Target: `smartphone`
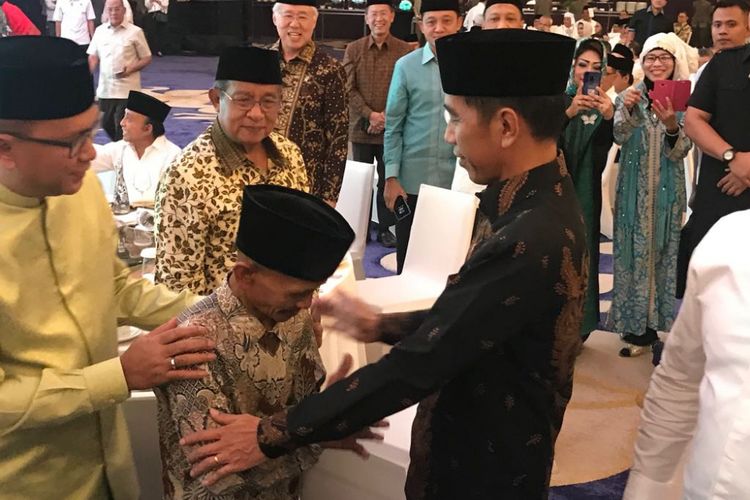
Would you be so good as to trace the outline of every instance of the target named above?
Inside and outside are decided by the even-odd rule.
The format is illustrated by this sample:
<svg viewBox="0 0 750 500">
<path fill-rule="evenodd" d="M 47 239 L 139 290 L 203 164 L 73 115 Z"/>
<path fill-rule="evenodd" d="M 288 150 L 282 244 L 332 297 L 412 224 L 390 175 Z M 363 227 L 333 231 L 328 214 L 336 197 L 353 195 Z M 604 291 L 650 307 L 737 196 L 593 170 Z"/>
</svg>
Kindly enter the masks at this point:
<svg viewBox="0 0 750 500">
<path fill-rule="evenodd" d="M 594 71 L 594 72 L 588 71 L 583 74 L 583 82 L 582 95 L 588 95 L 590 91 L 596 91 L 598 86 L 600 86 L 602 73 Z"/>
<path fill-rule="evenodd" d="M 674 111 L 686 112 L 691 89 L 691 82 L 688 80 L 663 80 L 654 82 L 654 89 L 648 92 L 652 101 L 658 101 L 661 105 L 666 106 L 666 97 L 671 100 Z"/>
<path fill-rule="evenodd" d="M 411 209 L 402 196 L 396 198 L 394 206 L 394 211 L 396 219 L 400 221 L 408 217 L 411 213 Z"/>
</svg>

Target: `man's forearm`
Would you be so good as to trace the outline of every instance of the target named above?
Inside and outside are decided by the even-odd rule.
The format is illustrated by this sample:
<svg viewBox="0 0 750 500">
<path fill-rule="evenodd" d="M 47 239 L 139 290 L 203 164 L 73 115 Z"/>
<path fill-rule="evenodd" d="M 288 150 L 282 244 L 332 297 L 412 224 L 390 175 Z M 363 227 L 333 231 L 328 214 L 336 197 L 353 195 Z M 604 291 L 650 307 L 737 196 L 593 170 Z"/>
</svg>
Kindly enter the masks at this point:
<svg viewBox="0 0 750 500">
<path fill-rule="evenodd" d="M 732 146 L 723 139 L 703 117 L 699 116 L 696 110 L 689 108 L 685 120 L 685 129 L 686 133 L 703 152 L 717 159 L 721 160 L 724 152 Z"/>
<path fill-rule="evenodd" d="M 131 73 L 139 71 L 149 64 L 150 64 L 152 60 L 151 56 L 150 56 L 139 59 L 136 63 L 133 64 L 132 68 L 128 68 L 129 72 Z"/>
<path fill-rule="evenodd" d="M 407 336 L 415 332 L 424 321 L 428 314 L 429 310 L 387 314 L 381 315 L 379 325 L 380 337 L 380 341 L 393 346 Z"/>
</svg>

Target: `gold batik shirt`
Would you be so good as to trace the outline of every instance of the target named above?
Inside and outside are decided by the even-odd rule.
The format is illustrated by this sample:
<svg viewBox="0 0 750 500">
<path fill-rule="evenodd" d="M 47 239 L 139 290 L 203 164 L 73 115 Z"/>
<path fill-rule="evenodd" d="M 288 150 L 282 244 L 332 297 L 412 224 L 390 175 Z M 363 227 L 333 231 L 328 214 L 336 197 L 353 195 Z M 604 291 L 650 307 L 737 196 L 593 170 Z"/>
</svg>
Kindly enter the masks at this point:
<svg viewBox="0 0 750 500">
<path fill-rule="evenodd" d="M 217 359 L 206 366 L 210 376 L 203 379 L 172 382 L 156 389 L 165 499 L 199 499 L 298 500 L 302 472 L 315 464 L 321 449 L 315 445 L 299 448 L 293 453 L 266 462 L 250 470 L 228 476 L 209 488 L 201 484 L 202 477 L 190 478 L 186 450 L 178 444 L 181 438 L 196 431 L 219 426 L 209 417 L 209 408 L 232 414 L 246 413 L 261 416 L 268 416 L 300 401 L 306 396 L 319 390 L 325 373 L 315 340 L 310 313 L 306 310 L 269 330 L 241 304 L 225 280 L 213 294 L 184 312 L 177 318 L 181 325 L 199 325 L 206 328 L 208 337 L 215 341 Z"/>
<path fill-rule="evenodd" d="M 317 48 L 311 41 L 294 59 L 286 61 L 280 56 L 281 71 L 283 80 L 282 103 L 275 130 L 296 143 L 301 149 L 311 186 L 311 193 L 325 200 L 336 201 L 341 187 L 346 162 L 349 124 L 348 105 L 349 96 L 346 72 L 340 63 Z M 280 50 L 278 42 L 271 48 Z"/>
<path fill-rule="evenodd" d="M 264 141 L 269 158 L 267 171 L 260 170 L 247 158 L 241 146 L 231 141 L 222 130 L 218 122 L 214 122 L 206 131 L 184 149 L 164 173 L 156 197 L 156 240 L 157 250 L 155 280 L 177 291 L 188 289 L 198 294 L 207 295 L 217 287 L 234 264 L 236 251 L 235 239 L 238 226 L 244 187 L 248 185 L 273 184 L 308 192 L 310 188 L 300 149 L 292 142 L 273 131 Z"/>
</svg>

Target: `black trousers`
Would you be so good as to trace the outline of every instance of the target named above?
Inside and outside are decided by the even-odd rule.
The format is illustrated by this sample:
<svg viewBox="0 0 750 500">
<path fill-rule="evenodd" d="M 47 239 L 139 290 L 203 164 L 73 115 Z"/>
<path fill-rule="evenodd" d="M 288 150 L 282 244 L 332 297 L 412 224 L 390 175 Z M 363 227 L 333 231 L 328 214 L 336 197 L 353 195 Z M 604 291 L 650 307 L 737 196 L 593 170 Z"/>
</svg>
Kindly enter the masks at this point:
<svg viewBox="0 0 750 500">
<path fill-rule="evenodd" d="M 160 22 L 156 20 L 157 14 L 152 12 L 147 14 L 144 20 L 144 29 L 151 52 L 155 55 L 159 54 L 163 51 L 163 46 L 167 30 L 167 22 Z"/>
<path fill-rule="evenodd" d="M 416 209 L 418 197 L 417 195 L 408 194 L 406 201 L 412 213 L 408 217 L 396 222 L 397 256 L 397 272 L 399 275 L 402 271 L 408 247 L 413 220 Z"/>
<path fill-rule="evenodd" d="M 125 109 L 127 104 L 127 99 L 100 99 L 99 102 L 100 111 L 102 112 L 101 123 L 101 128 L 105 131 L 112 141 L 119 141 L 122 137 L 122 130 L 120 124 L 124 116 Z"/>
<path fill-rule="evenodd" d="M 353 160 L 370 164 L 374 158 L 377 162 L 377 170 L 378 178 L 376 202 L 378 221 L 378 233 L 385 231 L 395 223 L 395 216 L 386 206 L 384 199 L 385 169 L 383 159 L 383 144 L 354 143 L 353 141 L 352 146 Z"/>
</svg>

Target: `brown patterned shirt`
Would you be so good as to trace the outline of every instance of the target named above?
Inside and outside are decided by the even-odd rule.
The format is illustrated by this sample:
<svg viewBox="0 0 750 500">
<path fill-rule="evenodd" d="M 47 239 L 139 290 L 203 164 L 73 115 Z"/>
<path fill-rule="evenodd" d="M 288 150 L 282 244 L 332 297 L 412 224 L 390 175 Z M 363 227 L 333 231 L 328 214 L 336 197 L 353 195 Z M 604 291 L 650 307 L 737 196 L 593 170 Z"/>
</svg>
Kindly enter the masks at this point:
<svg viewBox="0 0 750 500">
<path fill-rule="evenodd" d="M 298 402 L 307 395 L 318 391 L 325 373 L 315 340 L 310 313 L 306 310 L 267 331 L 258 319 L 250 314 L 234 295 L 226 281 L 211 295 L 177 317 L 182 326 L 197 325 L 207 328 L 208 337 L 215 341 L 217 359 L 206 366 L 210 376 L 200 380 L 171 382 L 155 389 L 158 402 L 158 416 L 165 499 L 197 499 L 298 500 L 301 474 L 314 465 L 321 451 L 317 445 L 303 447 L 284 457 L 268 461 L 249 471 L 228 476 L 208 489 L 200 483 L 202 477 L 190 478 L 186 450 L 179 445 L 180 438 L 197 431 L 218 426 L 208 414 L 211 408 L 231 414 L 247 413 L 259 416 L 267 416 Z"/>
<path fill-rule="evenodd" d="M 383 144 L 383 133 L 377 134 L 369 134 L 365 131 L 369 125 L 369 117 L 371 112 L 383 112 L 385 109 L 388 91 L 396 61 L 401 57 L 411 51 L 411 45 L 389 34 L 379 49 L 372 36 L 367 36 L 352 42 L 347 45 L 343 61 L 343 65 L 347 73 L 349 90 L 350 90 L 349 115 L 350 122 L 349 137 L 353 143 Z"/>
<path fill-rule="evenodd" d="M 493 182 L 482 194 L 471 254 L 458 273 L 450 277 L 446 288 L 429 312 L 414 313 L 402 319 L 400 336 L 390 317 L 384 323 L 385 340 L 400 340 L 386 356 L 295 406 L 261 420 L 257 436 L 263 453 L 275 458 L 305 444 L 341 438 L 388 415 L 420 402 L 413 425 L 406 495 L 408 500 L 431 499 L 546 499 L 556 438 L 572 391 L 573 366 L 580 344 L 580 327 L 587 281 L 585 229 L 574 186 L 564 166 L 554 161 L 506 180 Z"/>
<path fill-rule="evenodd" d="M 325 200 L 336 201 L 340 190 L 347 156 L 348 96 L 345 71 L 339 62 L 317 49 L 314 43 L 310 42 L 297 57 L 287 62 L 279 52 L 283 84 L 282 93 L 282 103 L 275 130 L 296 143 L 301 149 L 311 186 L 311 193 Z M 271 47 L 280 51 L 278 42 Z"/>
<path fill-rule="evenodd" d="M 300 149 L 291 141 L 273 132 L 264 141 L 269 157 L 268 171 L 257 169 L 247 158 L 242 148 L 227 137 L 218 123 L 214 122 L 206 131 L 184 149 L 164 173 L 157 191 L 155 220 L 157 253 L 155 279 L 176 291 L 188 289 L 197 294 L 208 295 L 217 287 L 234 264 L 236 251 L 235 243 L 244 186 L 257 184 L 273 184 L 310 192 L 309 184 Z"/>
</svg>

